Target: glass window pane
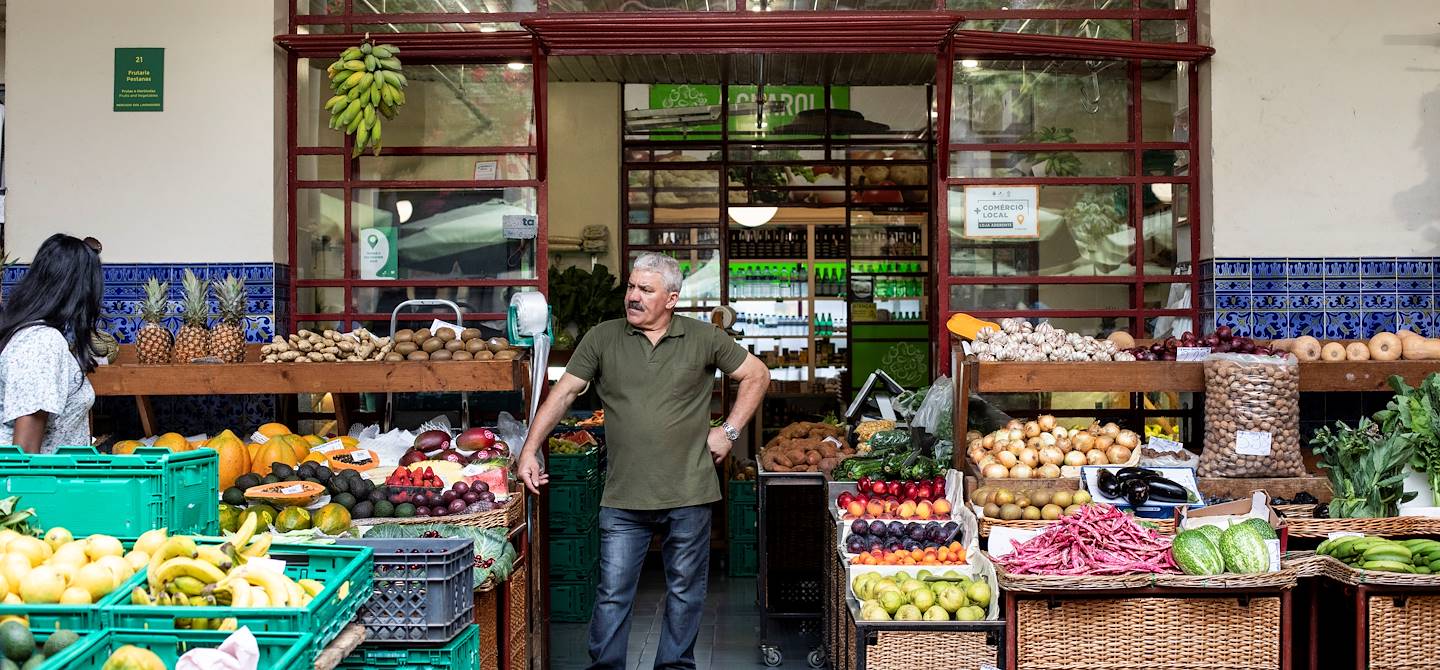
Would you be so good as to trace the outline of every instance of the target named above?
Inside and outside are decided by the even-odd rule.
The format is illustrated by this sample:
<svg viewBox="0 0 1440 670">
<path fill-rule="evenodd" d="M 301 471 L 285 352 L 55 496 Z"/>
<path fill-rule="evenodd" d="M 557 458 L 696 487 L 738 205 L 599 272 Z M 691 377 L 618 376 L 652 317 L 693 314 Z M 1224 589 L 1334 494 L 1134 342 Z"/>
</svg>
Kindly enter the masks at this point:
<svg viewBox="0 0 1440 670">
<path fill-rule="evenodd" d="M 1147 336 L 1153 338 L 1180 337 L 1185 332 L 1200 332 L 1189 317 L 1156 316 L 1149 316 L 1144 318 Z"/>
<path fill-rule="evenodd" d="M 731 162 L 773 162 L 796 161 L 824 161 L 826 156 L 824 147 L 798 146 L 791 146 L 779 147 L 756 144 L 732 144 L 729 150 Z"/>
<path fill-rule="evenodd" d="M 356 0 L 354 7 L 354 14 L 442 13 L 507 12 L 533 12 L 537 6 L 534 0 L 487 0 L 483 2 L 475 2 L 471 0 Z"/>
<path fill-rule="evenodd" d="M 638 163 L 661 162 L 667 163 L 680 162 L 718 162 L 720 158 L 720 148 L 716 146 L 702 146 L 688 145 L 683 149 L 672 146 L 658 148 L 636 147 L 627 147 L 625 151 L 625 161 L 629 163 Z"/>
<path fill-rule="evenodd" d="M 298 15 L 330 15 L 343 13 L 346 0 L 296 0 L 295 7 L 295 13 Z"/>
<path fill-rule="evenodd" d="M 1144 288 L 1144 308 L 1149 309 L 1188 309 L 1190 305 L 1190 285 L 1186 283 L 1157 283 L 1155 284 L 1146 284 Z"/>
<path fill-rule="evenodd" d="M 353 312 L 361 314 L 390 314 L 401 302 L 414 299 L 442 299 L 455 302 L 467 316 L 479 313 L 502 314 L 506 312 L 512 295 L 519 292 L 536 290 L 532 287 L 453 287 L 410 287 L 399 285 L 392 287 L 356 287 L 352 289 Z M 454 321 L 454 311 L 446 306 L 407 308 L 406 315 L 427 314 L 427 319 L 443 318 L 449 321 Z"/>
<path fill-rule="evenodd" d="M 405 110 L 395 121 L 385 123 L 384 140 L 387 147 L 416 146 L 528 146 L 534 143 L 532 72 L 528 63 L 521 69 L 511 69 L 505 64 L 428 64 L 405 68 L 409 81 Z"/>
<path fill-rule="evenodd" d="M 355 33 L 369 32 L 382 38 L 384 33 L 481 32 L 485 33 L 509 31 L 520 31 L 524 28 L 518 23 L 513 22 L 447 23 L 391 23 L 381 24 L 356 24 L 350 32 Z M 534 11 L 534 0 L 529 0 L 530 9 L 525 11 Z M 528 0 L 516 0 L 520 3 L 524 3 Z"/>
<path fill-rule="evenodd" d="M 720 99 L 722 88 L 717 84 L 625 84 L 623 91 L 623 121 L 626 140 L 685 141 L 717 141 L 721 139 L 721 121 L 723 106 Z M 561 4 L 550 4 L 552 11 L 589 11 L 583 8 L 568 10 L 562 5 L 588 2 L 592 0 L 562 0 Z M 681 160 L 706 160 L 702 157 L 690 156 Z M 677 0 L 681 2 L 693 2 L 696 0 Z M 654 160 L 664 160 L 657 156 Z"/>
<path fill-rule="evenodd" d="M 1126 65 L 1122 61 L 1022 60 L 962 61 L 955 68 L 952 98 L 951 143 L 1011 143 L 1057 141 L 1092 143 L 1121 142 L 1128 140 L 1129 84 Z"/>
<path fill-rule="evenodd" d="M 718 304 L 722 279 L 722 269 L 718 250 L 703 249 L 699 250 L 663 250 L 650 252 L 632 251 L 626 264 L 627 270 L 641 253 L 661 253 L 677 259 L 684 279 L 681 294 L 681 301 L 677 307 L 703 307 Z"/>
<path fill-rule="evenodd" d="M 929 137 L 932 125 L 931 104 L 928 86 L 857 86 L 848 88 L 848 114 L 844 111 L 847 107 L 841 105 L 843 98 L 839 94 L 845 87 L 832 88 L 832 98 L 837 111 L 832 116 L 832 135 L 840 137 L 895 137 L 914 138 Z M 856 114 L 867 123 L 859 125 Z"/>
<path fill-rule="evenodd" d="M 1054 177 L 1093 176 L 1124 176 L 1130 174 L 1131 154 L 1123 152 L 1083 152 L 1055 150 L 1028 152 L 981 151 L 967 152 L 951 152 L 949 176 L 955 178 Z"/>
<path fill-rule="evenodd" d="M 1187 64 L 1146 60 L 1142 65 L 1142 110 L 1143 140 L 1149 142 L 1186 142 L 1189 138 L 1189 73 Z"/>
<path fill-rule="evenodd" d="M 720 174 L 718 169 L 689 170 L 685 169 L 653 170 L 653 181 L 649 189 L 643 180 L 650 173 L 640 172 L 631 172 L 631 192 L 649 193 L 650 201 L 657 207 L 686 207 L 698 205 L 717 205 L 719 201 Z M 657 222 L 662 217 L 657 214 Z"/>
<path fill-rule="evenodd" d="M 313 332 L 320 333 L 327 329 L 331 329 L 347 333 L 350 329 L 345 321 L 301 321 L 297 323 L 297 329 L 309 330 Z M 383 330 L 371 330 L 376 333 L 388 332 L 388 321 L 384 326 Z"/>
<path fill-rule="evenodd" d="M 1133 308 L 1134 284 L 1054 284 L 1034 285 L 1012 284 L 965 284 L 951 285 L 949 309 L 960 312 L 1012 310 L 1016 311 L 1049 310 L 1113 310 Z"/>
<path fill-rule="evenodd" d="M 719 227 L 710 227 L 662 228 L 644 228 L 634 227 L 628 229 L 628 238 L 631 245 L 649 246 L 670 245 L 719 245 Z"/>
<path fill-rule="evenodd" d="M 501 228 L 505 215 L 536 214 L 536 189 L 515 187 L 500 189 L 407 190 L 397 189 L 355 189 L 352 213 L 352 227 L 355 244 L 357 277 L 363 279 L 385 279 L 390 274 L 399 280 L 535 278 L 535 240 L 506 239 Z M 372 264 L 373 270 L 367 271 L 361 261 L 366 252 L 361 243 L 361 232 L 376 228 L 395 248 L 395 262 L 387 267 Z"/>
<path fill-rule="evenodd" d="M 695 12 L 733 12 L 735 8 L 734 0 L 652 0 L 642 3 L 632 2 L 625 0 L 552 0 L 549 6 L 552 12 L 607 12 L 626 11 L 637 12 L 675 10 Z"/>
<path fill-rule="evenodd" d="M 344 291 L 343 287 L 298 287 L 297 292 L 296 313 L 305 314 L 340 314 L 345 312 Z"/>
<path fill-rule="evenodd" d="M 1189 7 L 1189 0 L 1141 0 L 1140 9 L 1160 9 L 1165 10 L 1178 9 L 1185 9 Z"/>
<path fill-rule="evenodd" d="M 1115 40 L 1130 40 L 1132 36 L 1131 31 L 1131 21 L 1124 19 L 1039 19 L 1017 18 L 1010 19 L 974 20 L 962 22 L 961 29 L 1023 34 L 1029 34 Z"/>
<path fill-rule="evenodd" d="M 1177 43 L 1189 41 L 1189 34 L 1187 22 L 1183 20 L 1146 20 L 1141 22 L 1141 40 L 1147 42 Z"/>
<path fill-rule="evenodd" d="M 948 199 L 951 242 L 951 274 L 957 276 L 1031 276 L 1122 276 L 1134 274 L 1135 231 L 1129 213 L 1129 186 L 1118 185 L 1094 186 L 1039 186 L 1039 239 L 968 239 L 964 236 L 965 202 L 963 189 L 951 188 Z"/>
<path fill-rule="evenodd" d="M 1184 184 L 1149 184 L 1143 186 L 1143 204 L 1146 212 L 1143 221 L 1145 253 L 1145 274 L 1150 276 L 1174 274 L 1181 270 L 1193 267 L 1193 252 L 1191 248 L 1190 203 L 1189 186 Z"/>
<path fill-rule="evenodd" d="M 875 11 L 929 10 L 934 8 L 933 0 L 848 0 L 831 4 L 819 5 L 812 0 L 747 0 L 746 7 L 748 11 L 844 11 L 848 10 Z"/>
<path fill-rule="evenodd" d="M 358 178 L 364 180 L 467 180 L 484 181 L 507 180 L 528 180 L 533 178 L 533 158 L 526 154 L 439 156 L 398 156 L 384 155 L 376 157 L 365 154 L 359 160 Z"/>
<path fill-rule="evenodd" d="M 1142 175 L 1151 176 L 1184 176 L 1190 174 L 1189 166 L 1190 162 L 1189 152 L 1184 150 L 1146 150 L 1143 155 Z"/>
<path fill-rule="evenodd" d="M 1113 0 L 948 0 L 947 7 L 951 9 L 978 10 L 1011 10 L 1015 11 L 1060 9 L 1079 10 L 1130 9 L 1130 0 L 1122 0 L 1118 3 Z M 1157 0 L 1145 0 L 1151 2 Z"/>
<path fill-rule="evenodd" d="M 301 155 L 296 157 L 297 179 L 303 181 L 319 180 L 324 181 L 339 181 L 344 179 L 344 160 L 342 156 L 336 155 Z"/>
<path fill-rule="evenodd" d="M 324 72 L 333 60 L 301 58 L 297 60 L 296 70 L 297 98 L 297 144 L 303 147 L 343 147 L 343 133 L 329 128 L 330 113 L 322 108 L 324 103 L 334 95 L 330 88 L 330 81 Z"/>
<path fill-rule="evenodd" d="M 911 258 L 927 256 L 927 235 L 929 215 L 918 213 L 891 213 L 857 210 L 852 212 L 851 256 L 865 258 Z"/>
<path fill-rule="evenodd" d="M 296 247 L 295 269 L 297 279 L 340 279 L 344 277 L 344 201 L 343 191 L 339 189 L 296 189 Z"/>
</svg>

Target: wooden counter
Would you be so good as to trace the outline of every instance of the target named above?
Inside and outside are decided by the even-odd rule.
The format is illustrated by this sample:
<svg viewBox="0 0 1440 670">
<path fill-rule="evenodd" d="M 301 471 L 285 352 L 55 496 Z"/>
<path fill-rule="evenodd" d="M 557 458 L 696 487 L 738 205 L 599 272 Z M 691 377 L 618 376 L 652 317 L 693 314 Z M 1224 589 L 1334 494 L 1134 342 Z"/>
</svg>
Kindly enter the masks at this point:
<svg viewBox="0 0 1440 670">
<path fill-rule="evenodd" d="M 1204 392 L 1203 362 L 1134 361 L 1130 362 L 991 362 L 966 364 L 974 381 L 972 389 L 984 393 L 1016 393 L 1078 391 L 1095 392 Z M 1418 385 L 1429 373 L 1440 372 L 1440 361 L 1400 361 L 1385 362 L 1300 363 L 1300 391 L 1335 392 L 1389 391 L 1388 379 L 1393 375 L 1401 375 L 1411 386 Z"/>
</svg>

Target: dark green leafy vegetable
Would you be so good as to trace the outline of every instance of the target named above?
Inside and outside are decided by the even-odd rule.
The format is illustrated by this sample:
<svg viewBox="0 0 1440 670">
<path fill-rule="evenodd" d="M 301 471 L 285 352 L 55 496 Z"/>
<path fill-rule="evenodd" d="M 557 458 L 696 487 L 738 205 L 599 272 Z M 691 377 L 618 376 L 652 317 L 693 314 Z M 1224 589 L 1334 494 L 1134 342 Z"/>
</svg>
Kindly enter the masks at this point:
<svg viewBox="0 0 1440 670">
<path fill-rule="evenodd" d="M 364 534 L 368 538 L 418 538 L 433 530 L 439 537 L 454 538 L 469 538 L 474 541 L 477 560 L 473 580 L 474 586 L 478 587 L 493 574 L 497 582 L 507 581 L 513 572 L 517 552 L 508 539 L 508 528 L 480 528 L 437 523 L 433 524 L 383 524 L 374 526 Z M 488 567 L 480 564 L 489 563 Z"/>
<path fill-rule="evenodd" d="M 1413 499 L 1416 494 L 1403 492 L 1404 468 L 1413 451 L 1411 444 L 1414 434 L 1406 432 L 1382 432 L 1381 426 L 1363 417 L 1354 429 L 1341 422 L 1336 423 L 1334 431 L 1327 427 L 1319 429 L 1310 443 L 1320 458 L 1319 466 L 1327 472 L 1335 495 L 1329 506 L 1330 518 L 1383 518 L 1397 515 L 1399 504 Z"/>
<path fill-rule="evenodd" d="M 1418 388 L 1412 388 L 1398 375 L 1390 377 L 1389 383 L 1396 393 L 1385 409 L 1375 414 L 1375 420 L 1380 423 L 1384 432 L 1390 434 L 1401 432 L 1410 433 L 1413 452 L 1410 458 L 1410 464 L 1415 470 L 1425 473 L 1432 491 L 1440 496 L 1440 374 L 1432 373 L 1426 377 Z"/>
</svg>

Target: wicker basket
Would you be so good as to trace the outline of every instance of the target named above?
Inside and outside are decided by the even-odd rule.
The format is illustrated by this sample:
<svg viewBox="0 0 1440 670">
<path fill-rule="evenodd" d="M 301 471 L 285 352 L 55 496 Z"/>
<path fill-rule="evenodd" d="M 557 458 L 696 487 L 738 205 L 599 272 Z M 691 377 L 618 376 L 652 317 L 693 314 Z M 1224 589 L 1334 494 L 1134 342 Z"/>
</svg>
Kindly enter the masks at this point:
<svg viewBox="0 0 1440 670">
<path fill-rule="evenodd" d="M 446 524 L 482 528 L 512 528 L 519 524 L 524 515 L 524 489 L 513 492 L 503 506 L 490 511 L 470 514 L 461 514 L 438 517 L 428 517 L 384 518 L 376 517 L 354 520 L 355 525 L 366 526 L 384 524 L 412 525 L 419 524 Z"/>
<path fill-rule="evenodd" d="M 479 628 L 480 668 L 484 670 L 498 670 L 501 646 L 499 607 L 500 596 L 493 588 L 485 592 L 478 592 L 475 596 L 475 621 Z"/>
<path fill-rule="evenodd" d="M 504 665 L 511 670 L 528 670 L 530 663 L 528 642 L 530 633 L 528 568 L 522 561 L 506 584 L 505 594 L 501 601 L 504 609 Z"/>
<path fill-rule="evenodd" d="M 1054 521 L 1038 520 L 1002 520 L 985 517 L 977 513 L 977 518 L 979 522 L 979 534 L 983 537 L 989 537 L 991 527 L 1002 527 L 1020 530 L 1042 530 Z M 1157 532 L 1164 535 L 1173 535 L 1176 531 L 1176 524 L 1173 518 L 1161 519 L 1138 518 L 1137 521 L 1152 524 Z"/>
<path fill-rule="evenodd" d="M 1015 668 L 1019 670 L 1154 670 L 1158 668 L 1177 669 L 1276 670 L 1281 664 L 1282 610 L 1279 596 L 1251 598 L 1244 606 L 1235 598 L 1208 598 L 1159 597 L 1054 601 L 1025 599 L 1017 602 L 1015 615 L 1018 628 Z M 1077 634 L 1076 622 L 1116 622 L 1107 635 Z"/>
<path fill-rule="evenodd" d="M 1006 572 L 992 557 L 999 586 L 1004 590 L 1030 593 L 1136 589 L 1150 587 L 1206 589 L 1233 589 L 1237 591 L 1266 590 L 1286 590 L 1294 587 L 1300 574 L 1300 566 L 1289 560 L 1283 560 L 1279 572 L 1199 576 L 1167 574 L 1099 575 L 1018 575 Z"/>
<path fill-rule="evenodd" d="M 1355 586 L 1372 585 L 1440 589 L 1440 574 L 1427 575 L 1367 570 L 1356 568 L 1330 556 L 1317 556 L 1313 559 L 1323 564 L 1326 575 L 1339 582 Z M 1435 666 L 1440 669 L 1440 658 Z"/>
<path fill-rule="evenodd" d="M 1440 636 L 1435 633 L 1435 622 L 1440 619 L 1440 594 L 1399 597 L 1392 595 L 1377 595 L 1369 597 L 1367 602 L 1368 644 L 1368 667 L 1372 670 L 1434 670 L 1440 667 Z"/>
<path fill-rule="evenodd" d="M 1350 532 L 1383 537 L 1400 537 L 1440 535 L 1440 517 L 1428 517 L 1412 516 L 1348 519 L 1315 518 L 1304 516 L 1287 516 L 1285 522 L 1290 538 L 1328 538 L 1332 533 L 1343 532 Z M 1314 507 L 1312 506 L 1285 506 L 1289 507 Z"/>
<path fill-rule="evenodd" d="M 862 651 L 864 670 L 912 670 L 916 668 L 978 668 L 988 666 L 998 666 L 1000 635 L 993 631 L 968 631 L 924 632 L 882 631 L 875 632 L 874 642 L 866 643 Z"/>
</svg>

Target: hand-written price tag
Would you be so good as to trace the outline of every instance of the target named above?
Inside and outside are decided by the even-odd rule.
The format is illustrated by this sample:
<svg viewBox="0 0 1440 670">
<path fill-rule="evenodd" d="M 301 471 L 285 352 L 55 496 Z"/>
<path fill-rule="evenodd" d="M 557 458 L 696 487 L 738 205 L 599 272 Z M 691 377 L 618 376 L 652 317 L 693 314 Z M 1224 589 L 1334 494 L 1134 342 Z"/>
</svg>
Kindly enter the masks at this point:
<svg viewBox="0 0 1440 670">
<path fill-rule="evenodd" d="M 254 432 L 250 439 L 251 442 L 257 444 L 264 444 L 268 442 L 269 438 L 258 431 Z"/>
<path fill-rule="evenodd" d="M 1203 362 L 1211 353 L 1210 347 L 1177 347 L 1176 352 L 1176 360 L 1183 362 Z"/>
<path fill-rule="evenodd" d="M 290 495 L 302 493 L 305 491 L 305 487 L 301 485 L 295 485 L 282 488 L 280 491 L 281 494 Z"/>
<path fill-rule="evenodd" d="M 365 450 L 356 450 L 349 455 L 352 462 L 357 463 L 368 463 L 371 459 L 369 452 Z"/>
<path fill-rule="evenodd" d="M 1179 442 L 1157 437 L 1151 437 L 1148 442 L 1147 448 L 1159 452 L 1178 452 L 1183 450 L 1183 444 Z"/>
<path fill-rule="evenodd" d="M 1237 454 L 1255 456 L 1269 456 L 1272 451 L 1272 434 L 1267 431 L 1236 431 L 1235 451 Z"/>
<path fill-rule="evenodd" d="M 313 448 L 312 451 L 326 454 L 346 448 L 343 442 L 338 439 L 335 439 L 324 443 Z"/>
</svg>

